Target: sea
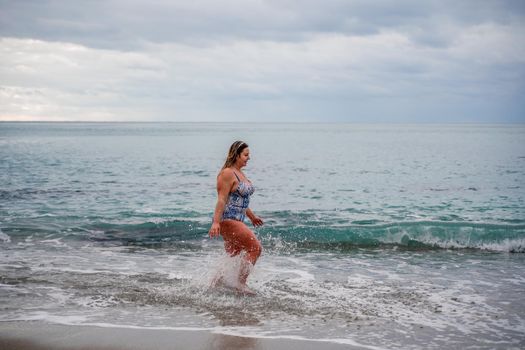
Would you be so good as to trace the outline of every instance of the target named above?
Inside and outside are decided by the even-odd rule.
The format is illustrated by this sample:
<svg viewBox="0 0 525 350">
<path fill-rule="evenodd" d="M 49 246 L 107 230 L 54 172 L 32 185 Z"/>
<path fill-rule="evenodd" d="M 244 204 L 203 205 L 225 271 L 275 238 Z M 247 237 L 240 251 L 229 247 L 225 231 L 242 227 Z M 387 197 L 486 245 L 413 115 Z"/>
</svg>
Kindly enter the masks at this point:
<svg viewBox="0 0 525 350">
<path fill-rule="evenodd" d="M 258 338 L 301 339 L 360 348 L 381 349 L 521 349 L 525 348 L 525 125 L 453 124 L 238 123 L 167 123 L 1 122 L 0 133 L 0 322 L 35 321 L 60 324 L 153 329 L 194 330 Z M 257 296 L 240 296 L 226 289 L 209 287 L 217 273 L 234 274 L 239 261 L 225 254 L 222 240 L 207 237 L 217 199 L 216 177 L 225 160 L 229 146 L 238 139 L 249 143 L 251 158 L 244 172 L 256 187 L 249 206 L 266 224 L 253 230 L 262 243 L 263 252 L 247 282 Z"/>
</svg>

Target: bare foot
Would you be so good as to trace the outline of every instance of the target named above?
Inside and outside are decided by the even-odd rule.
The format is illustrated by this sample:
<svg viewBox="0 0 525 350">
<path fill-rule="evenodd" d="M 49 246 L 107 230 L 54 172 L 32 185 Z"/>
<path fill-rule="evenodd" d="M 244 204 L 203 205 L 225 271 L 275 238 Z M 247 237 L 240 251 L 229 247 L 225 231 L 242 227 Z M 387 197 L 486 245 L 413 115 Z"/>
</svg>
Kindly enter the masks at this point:
<svg viewBox="0 0 525 350">
<path fill-rule="evenodd" d="M 244 286 L 240 286 L 236 288 L 236 292 L 240 295 L 247 296 L 256 296 L 256 292 L 252 290 L 245 285 Z"/>
</svg>

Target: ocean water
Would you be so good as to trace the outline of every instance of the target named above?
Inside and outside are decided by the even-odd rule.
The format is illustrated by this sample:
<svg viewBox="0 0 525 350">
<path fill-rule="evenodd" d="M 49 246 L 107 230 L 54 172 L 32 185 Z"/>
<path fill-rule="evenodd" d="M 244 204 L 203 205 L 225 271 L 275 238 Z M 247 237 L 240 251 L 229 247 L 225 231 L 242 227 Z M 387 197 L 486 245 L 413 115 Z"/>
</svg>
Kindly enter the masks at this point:
<svg viewBox="0 0 525 350">
<path fill-rule="evenodd" d="M 296 338 L 374 348 L 400 349 L 485 348 L 520 349 L 525 342 L 525 125 L 378 125 L 342 124 L 82 123 L 0 123 L 0 321 L 33 320 L 65 324 L 174 329 L 208 329 L 214 332 L 257 337 Z M 249 143 L 252 158 L 244 171 L 257 188 L 251 202 L 252 209 L 266 221 L 264 226 L 255 230 L 265 249 L 248 281 L 258 296 L 242 298 L 224 290 L 207 288 L 217 272 L 234 273 L 238 261 L 224 255 L 222 241 L 207 238 L 216 199 L 215 180 L 230 144 L 238 138 Z"/>
</svg>

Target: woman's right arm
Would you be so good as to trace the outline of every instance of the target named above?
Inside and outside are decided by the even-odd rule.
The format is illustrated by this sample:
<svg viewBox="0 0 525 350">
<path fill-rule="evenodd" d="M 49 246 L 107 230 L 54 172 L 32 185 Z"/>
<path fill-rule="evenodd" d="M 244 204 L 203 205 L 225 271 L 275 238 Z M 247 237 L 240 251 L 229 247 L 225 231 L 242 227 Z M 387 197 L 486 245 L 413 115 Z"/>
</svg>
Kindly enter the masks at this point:
<svg viewBox="0 0 525 350">
<path fill-rule="evenodd" d="M 232 187 L 233 176 L 231 172 L 226 169 L 220 173 L 217 179 L 217 187 L 218 197 L 214 213 L 212 225 L 209 231 L 209 236 L 212 238 L 217 237 L 220 233 L 220 224 L 221 220 L 231 187 Z"/>
</svg>

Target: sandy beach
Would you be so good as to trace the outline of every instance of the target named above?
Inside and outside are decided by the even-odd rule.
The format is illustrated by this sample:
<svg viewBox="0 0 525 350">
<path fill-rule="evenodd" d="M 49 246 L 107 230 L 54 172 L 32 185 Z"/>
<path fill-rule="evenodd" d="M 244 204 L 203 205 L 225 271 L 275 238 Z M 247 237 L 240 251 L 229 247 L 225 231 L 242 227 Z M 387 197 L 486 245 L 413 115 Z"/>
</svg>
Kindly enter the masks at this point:
<svg viewBox="0 0 525 350">
<path fill-rule="evenodd" d="M 126 350 L 145 349 L 154 350 L 195 349 L 224 349 L 277 350 L 282 349 L 294 350 L 335 349 L 359 349 L 363 347 L 353 347 L 349 345 L 311 340 L 279 339 L 271 339 L 233 336 L 206 331 L 197 331 L 117 328 L 113 327 L 109 328 L 92 326 L 73 326 L 52 324 L 41 322 L 24 321 L 26 322 L 0 322 L 0 349 L 21 350 L 49 350 L 53 349 L 94 350 Z"/>
</svg>

